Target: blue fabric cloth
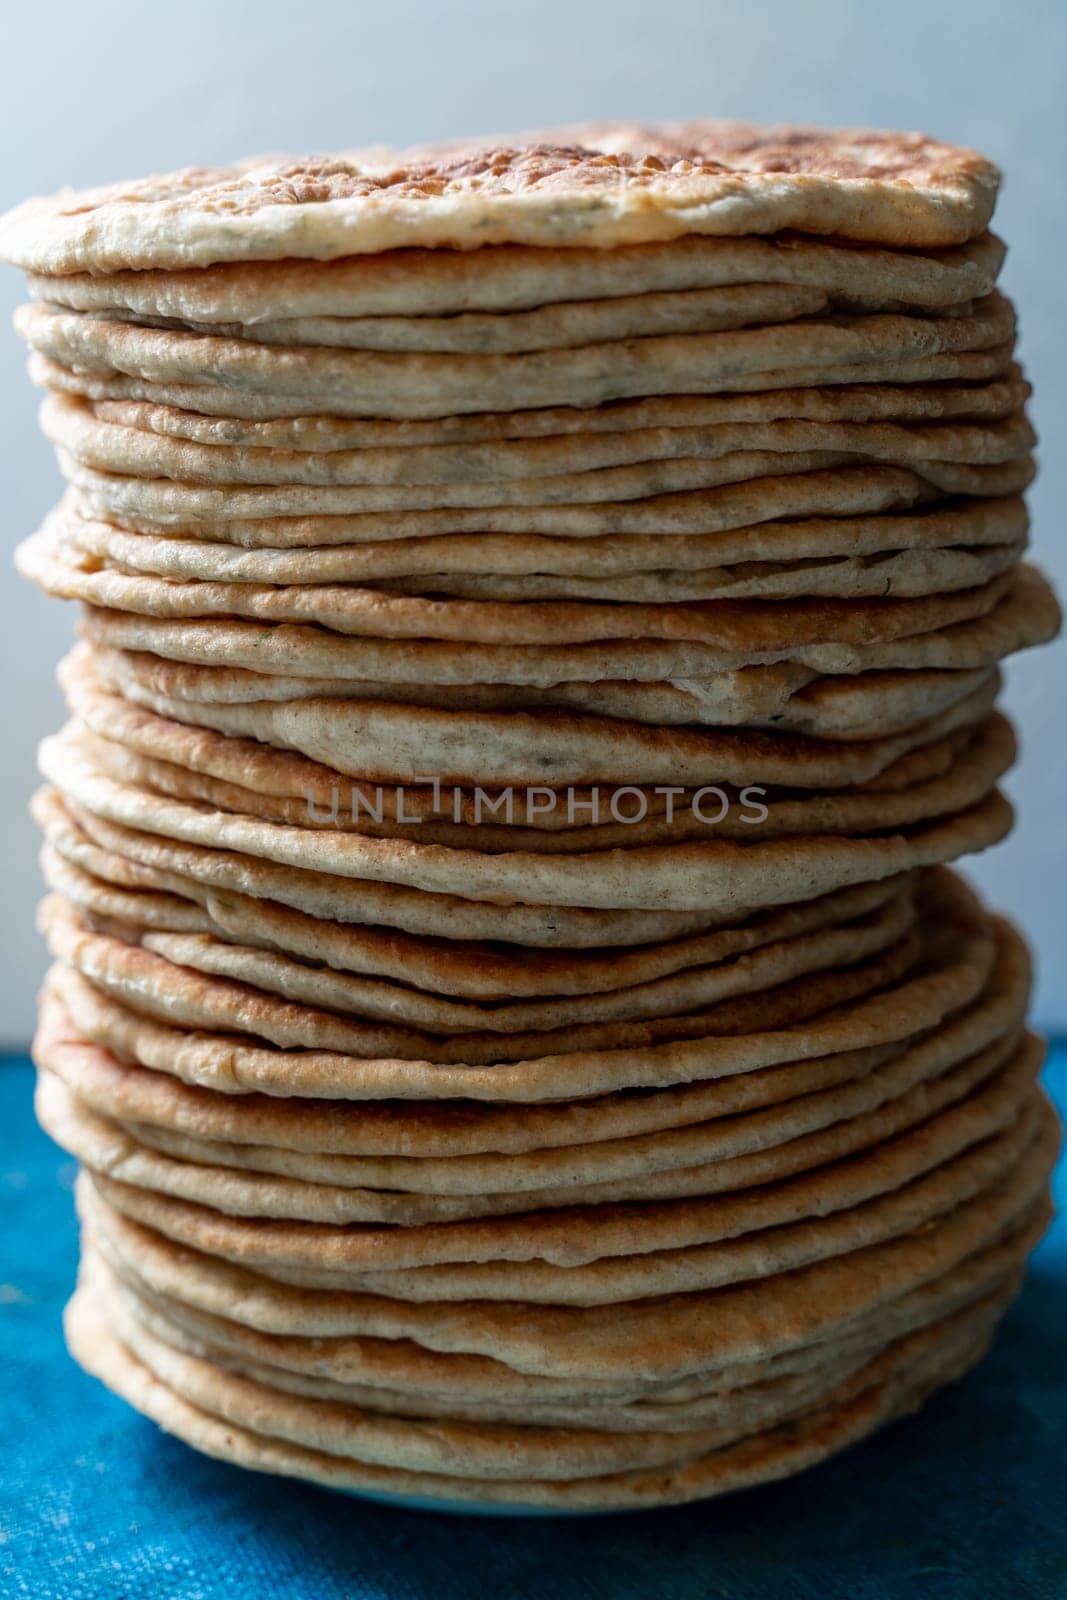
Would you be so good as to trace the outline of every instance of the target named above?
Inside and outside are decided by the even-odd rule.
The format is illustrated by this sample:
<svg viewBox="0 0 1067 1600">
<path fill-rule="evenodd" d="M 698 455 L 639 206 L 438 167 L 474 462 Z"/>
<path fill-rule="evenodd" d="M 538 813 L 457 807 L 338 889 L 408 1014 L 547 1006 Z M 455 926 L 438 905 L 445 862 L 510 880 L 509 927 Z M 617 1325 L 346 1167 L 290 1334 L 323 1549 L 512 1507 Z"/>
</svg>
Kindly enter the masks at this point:
<svg viewBox="0 0 1067 1600">
<path fill-rule="evenodd" d="M 74 1165 L 37 1130 L 31 1116 L 31 1070 L 15 1060 L 0 1063 L 0 1168 L 5 1220 L 0 1289 L 0 1595 L 49 1600 L 375 1600 L 750 1600 L 1017 1600 L 1067 1597 L 1067 1391 L 1062 1340 L 1067 1324 L 1067 1226 L 1061 1223 L 1041 1248 L 1020 1301 L 982 1368 L 912 1418 L 846 1455 L 790 1482 L 687 1508 L 617 1517 L 539 1520 L 459 1518 L 383 1507 L 216 1464 L 162 1434 L 74 1368 L 61 1346 L 60 1311 L 74 1278 L 76 1241 L 70 1205 Z M 1067 1102 L 1067 1042 L 1055 1052 L 1049 1075 L 1054 1092 Z"/>
</svg>

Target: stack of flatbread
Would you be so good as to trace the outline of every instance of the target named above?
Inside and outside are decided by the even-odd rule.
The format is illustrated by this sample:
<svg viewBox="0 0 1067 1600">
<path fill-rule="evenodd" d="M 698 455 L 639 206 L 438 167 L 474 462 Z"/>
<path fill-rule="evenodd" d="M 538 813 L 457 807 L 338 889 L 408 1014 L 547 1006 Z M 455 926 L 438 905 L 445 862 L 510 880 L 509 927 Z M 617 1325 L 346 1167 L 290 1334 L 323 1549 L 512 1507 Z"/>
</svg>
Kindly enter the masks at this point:
<svg viewBox="0 0 1067 1600">
<path fill-rule="evenodd" d="M 703 124 L 573 128 L 523 141 L 193 171 L 26 204 L 0 222 L 0 252 L 28 272 L 33 302 L 17 315 L 68 490 L 17 557 L 24 576 L 80 606 L 80 640 L 60 670 L 72 720 L 42 747 L 43 929 L 53 956 L 36 1049 L 42 1124 L 79 1162 L 85 1264 L 67 1327 L 76 1359 L 169 1431 L 224 1459 L 367 1494 L 555 1510 L 657 1506 L 793 1473 L 909 1410 L 981 1357 L 1045 1225 L 1057 1125 L 1035 1082 L 1042 1047 L 1026 1029 L 1028 955 L 946 865 L 1005 836 L 1012 814 L 997 785 L 1014 758 L 1012 729 L 995 707 L 1003 658 L 1056 633 L 1055 598 L 1025 556 L 1033 438 L 991 217 L 998 175 L 982 158 L 919 136 Z"/>
</svg>

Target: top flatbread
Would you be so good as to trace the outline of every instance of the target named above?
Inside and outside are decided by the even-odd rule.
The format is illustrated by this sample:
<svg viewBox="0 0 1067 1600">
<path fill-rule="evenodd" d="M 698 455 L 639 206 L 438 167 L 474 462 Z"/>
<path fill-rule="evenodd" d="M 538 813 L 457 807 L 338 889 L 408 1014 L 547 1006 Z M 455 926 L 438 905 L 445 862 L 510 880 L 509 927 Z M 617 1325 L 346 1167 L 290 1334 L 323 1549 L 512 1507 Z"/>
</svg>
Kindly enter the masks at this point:
<svg viewBox="0 0 1067 1600">
<path fill-rule="evenodd" d="M 973 152 L 913 134 L 696 121 L 674 125 L 596 124 L 413 151 L 360 150 L 339 156 L 239 163 L 228 169 L 196 169 L 26 202 L 0 221 L 0 254 L 18 266 L 50 274 L 135 268 L 204 266 L 223 261 L 333 258 L 411 246 L 464 248 L 501 243 L 606 247 L 674 239 L 690 233 L 740 236 L 791 229 L 904 247 L 957 245 L 983 232 L 992 214 L 1000 174 L 993 165 Z"/>
</svg>

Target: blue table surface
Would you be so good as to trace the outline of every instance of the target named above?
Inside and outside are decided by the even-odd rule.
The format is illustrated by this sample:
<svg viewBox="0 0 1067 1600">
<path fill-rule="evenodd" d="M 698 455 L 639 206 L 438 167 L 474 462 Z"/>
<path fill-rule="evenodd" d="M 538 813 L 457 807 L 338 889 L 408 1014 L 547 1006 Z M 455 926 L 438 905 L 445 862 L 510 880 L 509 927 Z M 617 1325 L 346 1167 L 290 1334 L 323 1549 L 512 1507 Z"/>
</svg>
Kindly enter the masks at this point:
<svg viewBox="0 0 1067 1600">
<path fill-rule="evenodd" d="M 6 1224 L 0 1286 L 0 1595 L 38 1600 L 209 1600 L 222 1594 L 256 1600 L 606 1600 L 610 1597 L 841 1600 L 1067 1598 L 1067 1387 L 1060 1338 L 1067 1324 L 1067 1223 L 1054 1228 L 1035 1258 L 1025 1290 L 983 1367 L 911 1419 L 800 1478 L 702 1505 L 602 1519 L 475 1519 L 386 1508 L 214 1463 L 159 1432 L 75 1368 L 63 1350 L 59 1313 L 75 1277 L 76 1243 L 71 1201 L 74 1164 L 37 1130 L 31 1111 L 31 1071 L 23 1059 L 0 1060 L 0 1168 Z M 1067 1100 L 1066 1041 L 1053 1052 L 1047 1079 L 1063 1105 Z"/>
</svg>

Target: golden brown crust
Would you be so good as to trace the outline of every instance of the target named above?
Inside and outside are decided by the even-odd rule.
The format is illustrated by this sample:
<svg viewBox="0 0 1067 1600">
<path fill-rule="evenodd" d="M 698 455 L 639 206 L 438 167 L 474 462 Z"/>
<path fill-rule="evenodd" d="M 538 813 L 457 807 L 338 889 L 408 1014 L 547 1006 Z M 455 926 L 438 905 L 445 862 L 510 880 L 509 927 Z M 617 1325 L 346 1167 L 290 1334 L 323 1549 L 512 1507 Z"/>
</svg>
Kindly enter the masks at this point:
<svg viewBox="0 0 1067 1600">
<path fill-rule="evenodd" d="M 325 259 L 415 245 L 469 248 L 492 243 L 613 246 L 701 233 L 733 236 L 790 229 L 907 247 L 958 244 L 981 233 L 991 217 L 999 176 L 992 164 L 974 153 L 916 134 L 700 121 L 660 125 L 609 123 L 569 127 L 517 139 L 488 139 L 401 152 L 378 150 L 186 171 L 26 202 L 0 222 L 0 251 L 17 265 L 47 273 L 206 265 L 218 261 L 299 257 Z"/>
</svg>

